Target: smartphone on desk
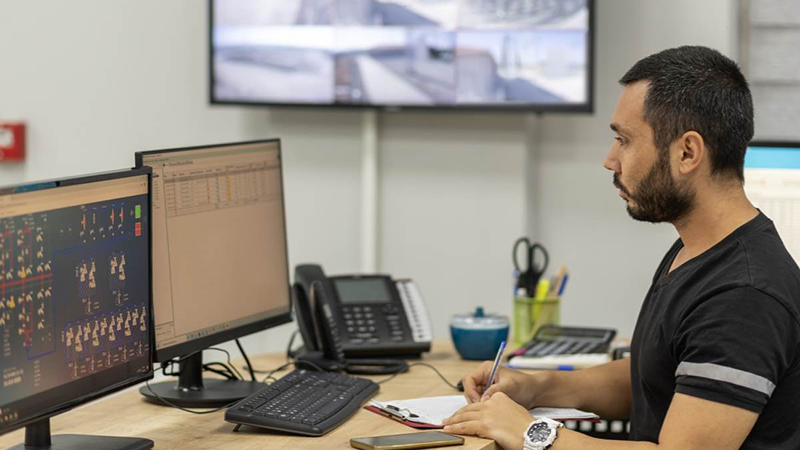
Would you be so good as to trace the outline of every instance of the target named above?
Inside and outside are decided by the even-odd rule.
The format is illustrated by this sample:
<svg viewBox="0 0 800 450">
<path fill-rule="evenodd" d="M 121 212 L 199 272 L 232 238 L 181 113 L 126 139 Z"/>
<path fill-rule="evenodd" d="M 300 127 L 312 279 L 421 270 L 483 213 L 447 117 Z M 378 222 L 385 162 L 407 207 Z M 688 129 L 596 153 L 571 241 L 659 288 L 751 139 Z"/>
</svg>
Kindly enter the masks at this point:
<svg viewBox="0 0 800 450">
<path fill-rule="evenodd" d="M 417 449 L 438 447 L 460 445 L 464 444 L 464 438 L 437 431 L 431 432 L 422 432 L 403 434 L 371 437 L 353 438 L 350 441 L 351 446 L 358 449 L 367 450 L 386 450 Z"/>
</svg>

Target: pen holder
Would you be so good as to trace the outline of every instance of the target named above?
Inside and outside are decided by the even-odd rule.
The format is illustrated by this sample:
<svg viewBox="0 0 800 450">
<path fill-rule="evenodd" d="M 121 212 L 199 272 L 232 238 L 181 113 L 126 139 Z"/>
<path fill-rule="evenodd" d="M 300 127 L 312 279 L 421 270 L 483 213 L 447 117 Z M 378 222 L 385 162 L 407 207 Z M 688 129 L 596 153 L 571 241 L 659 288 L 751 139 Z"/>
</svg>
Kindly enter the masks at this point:
<svg viewBox="0 0 800 450">
<path fill-rule="evenodd" d="M 514 319 L 512 340 L 514 348 L 518 348 L 533 338 L 535 334 L 541 326 L 551 324 L 558 325 L 560 321 L 560 297 L 552 297 L 540 299 L 529 297 L 522 297 L 516 296 L 514 299 Z"/>
</svg>

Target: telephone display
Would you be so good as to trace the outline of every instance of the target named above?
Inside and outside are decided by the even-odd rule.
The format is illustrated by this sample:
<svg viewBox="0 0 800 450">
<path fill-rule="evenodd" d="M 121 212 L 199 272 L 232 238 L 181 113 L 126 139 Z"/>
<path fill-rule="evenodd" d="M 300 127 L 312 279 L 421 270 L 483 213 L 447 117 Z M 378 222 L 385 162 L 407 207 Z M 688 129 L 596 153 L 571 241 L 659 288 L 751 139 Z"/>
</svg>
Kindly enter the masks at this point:
<svg viewBox="0 0 800 450">
<path fill-rule="evenodd" d="M 391 295 L 385 279 L 380 279 L 357 277 L 359 278 L 334 278 L 333 282 L 340 300 L 341 304 L 357 304 L 380 303 L 382 304 L 391 302 Z"/>
</svg>

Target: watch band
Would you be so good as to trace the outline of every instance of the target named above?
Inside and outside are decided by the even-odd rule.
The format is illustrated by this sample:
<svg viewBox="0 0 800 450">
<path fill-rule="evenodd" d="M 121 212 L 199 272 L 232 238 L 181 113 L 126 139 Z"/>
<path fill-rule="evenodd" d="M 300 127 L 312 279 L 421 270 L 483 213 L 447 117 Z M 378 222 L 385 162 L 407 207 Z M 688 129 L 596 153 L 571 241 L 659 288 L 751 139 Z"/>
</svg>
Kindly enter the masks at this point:
<svg viewBox="0 0 800 450">
<path fill-rule="evenodd" d="M 545 450 L 552 446 L 557 437 L 557 429 L 563 427 L 563 423 L 547 418 L 539 418 L 531 423 L 524 433 L 523 440 L 523 450 Z"/>
</svg>

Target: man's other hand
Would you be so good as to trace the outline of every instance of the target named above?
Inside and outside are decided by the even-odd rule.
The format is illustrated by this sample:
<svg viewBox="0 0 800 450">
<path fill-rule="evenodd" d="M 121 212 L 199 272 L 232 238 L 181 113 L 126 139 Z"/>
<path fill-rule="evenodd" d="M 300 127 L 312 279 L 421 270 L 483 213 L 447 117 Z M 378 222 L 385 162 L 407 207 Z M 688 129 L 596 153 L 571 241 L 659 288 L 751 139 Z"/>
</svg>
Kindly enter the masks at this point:
<svg viewBox="0 0 800 450">
<path fill-rule="evenodd" d="M 503 448 L 507 450 L 523 450 L 523 434 L 534 419 L 526 408 L 515 402 L 502 392 L 496 392 L 488 399 L 481 402 L 474 402 L 462 408 L 443 422 L 445 426 L 443 431 L 457 434 L 472 435 L 494 440 Z"/>
</svg>

